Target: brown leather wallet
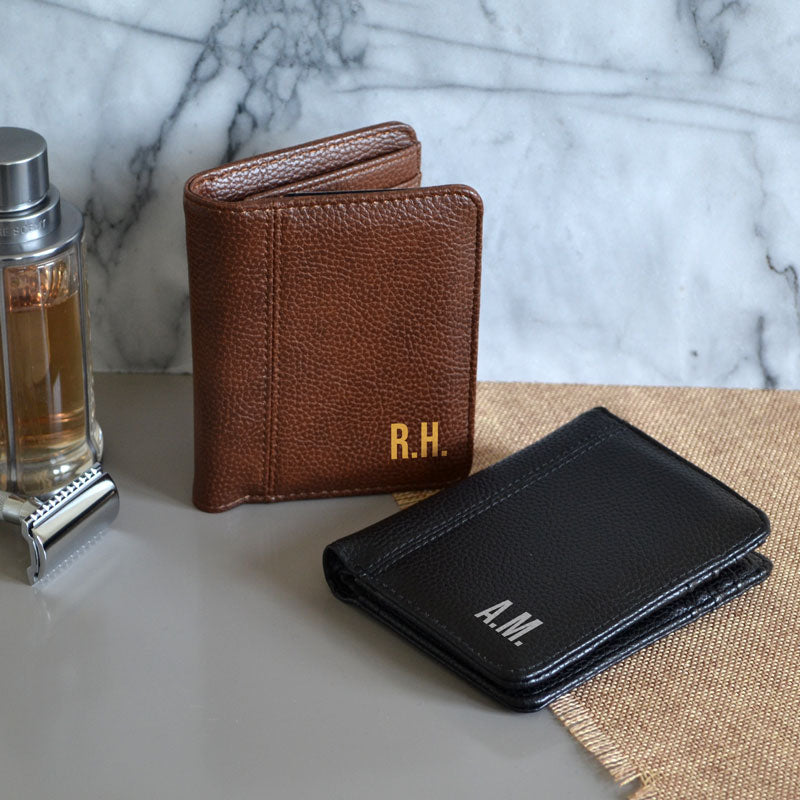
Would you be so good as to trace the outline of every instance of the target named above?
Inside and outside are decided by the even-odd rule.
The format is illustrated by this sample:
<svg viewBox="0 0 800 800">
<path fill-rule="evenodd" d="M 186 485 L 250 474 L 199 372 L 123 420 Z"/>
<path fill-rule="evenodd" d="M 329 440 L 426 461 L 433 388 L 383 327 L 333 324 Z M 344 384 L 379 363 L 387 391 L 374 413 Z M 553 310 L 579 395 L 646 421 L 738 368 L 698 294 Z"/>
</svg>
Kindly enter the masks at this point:
<svg viewBox="0 0 800 800">
<path fill-rule="evenodd" d="M 242 503 L 440 487 L 466 476 L 471 466 L 477 348 L 482 202 L 473 188 L 457 185 L 420 188 L 420 145 L 411 126 L 390 122 L 228 164 L 193 176 L 185 185 L 184 200 L 189 271 L 194 380 L 195 450 L 194 503 L 204 511 L 221 511 Z"/>
</svg>

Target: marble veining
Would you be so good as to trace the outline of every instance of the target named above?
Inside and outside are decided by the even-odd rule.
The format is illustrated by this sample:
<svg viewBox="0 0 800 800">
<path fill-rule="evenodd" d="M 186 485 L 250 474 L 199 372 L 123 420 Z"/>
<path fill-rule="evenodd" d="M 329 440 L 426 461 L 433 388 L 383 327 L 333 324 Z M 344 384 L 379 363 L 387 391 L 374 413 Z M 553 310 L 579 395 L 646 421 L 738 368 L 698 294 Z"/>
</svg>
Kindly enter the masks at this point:
<svg viewBox="0 0 800 800">
<path fill-rule="evenodd" d="M 479 376 L 485 379 L 651 383 L 800 388 L 800 18 L 791 0 L 676 0 L 654 4 L 625 0 L 610 7 L 580 2 L 505 0 L 176 0 L 170 4 L 151 0 L 5 0 L 0 15 L 0 123 L 35 127 L 49 140 L 53 181 L 86 212 L 95 362 L 98 369 L 187 371 L 191 365 L 181 191 L 186 177 L 210 165 L 386 119 L 410 121 L 423 141 L 423 172 L 427 184 L 462 182 L 478 188 L 486 204 Z"/>
</svg>

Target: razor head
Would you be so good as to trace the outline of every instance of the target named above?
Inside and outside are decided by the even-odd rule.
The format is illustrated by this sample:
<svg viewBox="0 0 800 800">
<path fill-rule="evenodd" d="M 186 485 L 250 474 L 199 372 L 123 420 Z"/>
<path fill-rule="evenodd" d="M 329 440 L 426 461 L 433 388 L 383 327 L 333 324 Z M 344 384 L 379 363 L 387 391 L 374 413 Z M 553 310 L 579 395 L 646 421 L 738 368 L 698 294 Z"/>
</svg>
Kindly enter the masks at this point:
<svg viewBox="0 0 800 800">
<path fill-rule="evenodd" d="M 111 476 L 104 472 L 100 464 L 95 464 L 92 468 L 36 505 L 30 513 L 20 517 L 21 531 L 28 544 L 32 563 L 26 572 L 31 585 L 47 577 L 75 556 L 111 525 L 117 515 L 119 507 L 118 490 Z"/>
</svg>

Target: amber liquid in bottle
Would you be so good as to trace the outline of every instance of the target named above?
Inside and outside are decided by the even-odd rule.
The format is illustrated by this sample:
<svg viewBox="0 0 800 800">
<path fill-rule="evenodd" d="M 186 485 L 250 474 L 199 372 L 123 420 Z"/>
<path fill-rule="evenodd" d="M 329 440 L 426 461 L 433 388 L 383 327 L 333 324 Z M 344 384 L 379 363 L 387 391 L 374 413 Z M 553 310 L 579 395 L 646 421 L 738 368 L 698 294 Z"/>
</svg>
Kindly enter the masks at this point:
<svg viewBox="0 0 800 800">
<path fill-rule="evenodd" d="M 94 456 L 87 439 L 87 414 L 83 367 L 79 274 L 75 264 L 76 254 L 72 252 L 54 260 L 39 264 L 8 268 L 3 271 L 9 358 L 9 372 L 16 446 L 17 490 L 30 494 L 49 491 L 68 482 L 94 462 Z M 7 447 L 7 414 L 2 408 L 2 449 Z M 0 369 L 0 397 L 5 407 L 5 373 Z"/>
</svg>

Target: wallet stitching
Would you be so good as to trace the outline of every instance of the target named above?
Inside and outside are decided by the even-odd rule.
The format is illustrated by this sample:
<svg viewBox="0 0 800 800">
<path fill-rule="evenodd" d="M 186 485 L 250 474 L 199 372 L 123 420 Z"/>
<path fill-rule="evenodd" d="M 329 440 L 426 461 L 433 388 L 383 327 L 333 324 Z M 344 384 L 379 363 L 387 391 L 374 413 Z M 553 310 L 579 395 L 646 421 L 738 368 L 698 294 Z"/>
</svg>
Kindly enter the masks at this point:
<svg viewBox="0 0 800 800">
<path fill-rule="evenodd" d="M 249 493 L 223 504 L 207 506 L 208 510 L 215 511 L 224 511 L 242 504 L 250 502 L 259 502 L 297 498 L 330 497 L 349 496 L 357 494 L 402 491 L 424 491 L 427 487 L 422 487 L 417 484 L 405 482 L 371 487 L 358 487 L 313 491 L 307 490 L 285 493 L 277 493 L 263 492 L 254 494 Z M 462 475 L 443 481 L 438 485 L 442 488 L 458 482 L 463 479 Z"/>
<path fill-rule="evenodd" d="M 465 197 L 478 212 L 478 206 L 472 195 L 460 188 L 455 188 L 437 192 L 428 192 L 418 196 L 408 195 L 400 197 L 343 197 L 336 195 L 325 195 L 309 198 L 298 197 L 294 198 L 284 198 L 284 208 L 288 211 L 301 210 L 331 205 L 353 205 L 358 204 L 369 205 L 390 203 L 401 204 L 408 202 L 418 202 L 425 199 L 443 197 Z M 230 211 L 237 211 L 245 209 L 231 208 Z M 378 190 L 379 191 L 398 191 L 392 189 Z M 354 190 L 355 195 L 364 190 Z M 419 187 L 420 191 L 425 191 L 426 187 Z M 292 204 L 291 200 L 297 201 Z"/>
<path fill-rule="evenodd" d="M 477 385 L 476 373 L 477 369 L 477 351 L 480 293 L 480 272 L 478 268 L 480 261 L 480 255 L 482 248 L 482 209 L 473 201 L 475 213 L 475 241 L 473 257 L 474 261 L 473 276 L 473 297 L 470 352 L 470 370 L 469 393 L 467 412 L 467 429 L 468 457 L 471 466 L 474 450 L 474 420 Z"/>
<path fill-rule="evenodd" d="M 424 491 L 426 487 L 421 487 L 404 483 L 396 483 L 394 484 L 382 485 L 371 487 L 358 487 L 327 490 L 311 491 L 301 490 L 294 492 L 275 494 L 271 494 L 266 497 L 272 499 L 279 499 L 305 497 L 318 497 L 348 495 L 371 492 L 400 491 Z M 445 480 L 439 484 L 442 487 L 462 480 L 461 476 Z"/>
<path fill-rule="evenodd" d="M 366 569 L 371 571 L 376 569 L 376 574 L 386 571 L 412 552 L 434 541 L 464 523 L 476 517 L 500 503 L 548 476 L 578 457 L 620 432 L 619 430 L 609 426 L 602 431 L 583 438 L 547 461 L 538 464 L 520 476 L 499 487 L 486 498 L 476 502 L 418 536 L 397 546 L 369 564 Z M 554 463 L 556 466 L 548 470 Z"/>
<path fill-rule="evenodd" d="M 280 211 L 278 208 L 275 215 L 275 245 L 273 249 L 273 266 L 272 273 L 274 289 L 272 338 L 272 397 L 269 411 L 270 417 L 270 451 L 269 455 L 271 482 L 266 491 L 274 493 L 277 482 L 275 455 L 276 449 L 277 427 L 277 400 L 279 393 L 280 370 L 279 366 L 280 306 L 281 302 L 280 291 L 280 271 L 278 254 L 280 250 Z"/>
<path fill-rule="evenodd" d="M 392 203 L 400 204 L 411 201 L 415 202 L 425 199 L 443 197 L 462 197 L 469 200 L 477 212 L 479 207 L 473 196 L 458 185 L 452 185 L 459 187 L 437 192 L 430 192 L 425 190 L 437 187 L 409 187 L 409 189 L 397 189 L 393 188 L 377 190 L 379 192 L 405 192 L 417 189 L 425 193 L 419 196 L 385 197 L 343 197 L 339 195 L 302 196 L 290 197 L 275 195 L 264 198 L 271 205 L 278 204 L 282 210 L 306 209 L 332 205 L 342 205 Z M 270 211 L 266 206 L 249 206 L 242 204 L 235 204 L 222 208 L 204 205 L 206 198 L 199 196 L 191 202 L 202 206 L 205 212 L 221 215 L 240 214 L 247 216 L 262 216 Z M 366 190 L 353 190 L 353 194 L 361 194 Z"/>
<path fill-rule="evenodd" d="M 249 159 L 246 164 L 236 167 L 219 167 L 208 174 L 198 179 L 194 185 L 198 188 L 203 188 L 209 183 L 222 177 L 226 178 L 239 175 L 245 172 L 257 170 L 262 167 L 269 167 L 299 156 L 305 156 L 334 148 L 345 143 L 349 144 L 371 138 L 380 138 L 381 135 L 394 129 L 386 128 L 378 131 L 374 130 L 351 137 L 341 136 L 332 141 L 322 143 L 306 149 L 301 145 L 280 157 L 272 158 L 267 153 L 262 161 L 257 158 Z M 412 146 L 416 143 L 412 141 L 409 145 L 404 145 L 403 149 Z"/>
<path fill-rule="evenodd" d="M 273 441 L 270 426 L 270 421 L 272 417 L 273 401 L 271 394 L 270 374 L 274 363 L 274 337 L 269 337 L 270 321 L 274 319 L 275 304 L 274 300 L 275 282 L 275 238 L 277 223 L 277 211 L 271 217 L 270 243 L 272 264 L 268 278 L 269 282 L 268 290 L 264 294 L 263 320 L 264 324 L 264 336 L 269 338 L 268 348 L 266 348 L 269 361 L 264 368 L 263 391 L 263 401 L 265 410 L 269 415 L 264 419 L 263 434 L 263 442 L 264 484 L 266 492 L 270 491 L 272 476 L 272 460 L 268 454 Z M 266 307 L 269 302 L 270 308 Z"/>
<path fill-rule="evenodd" d="M 370 493 L 426 491 L 431 488 L 407 482 L 392 484 L 387 486 L 359 487 L 313 491 L 300 490 L 296 492 L 284 493 L 277 493 L 263 492 L 246 494 L 226 503 L 208 505 L 201 503 L 197 503 L 198 507 L 209 512 L 221 512 L 246 503 L 274 501 L 287 499 L 310 498 L 339 497 Z M 443 488 L 463 480 L 464 476 L 460 475 L 440 482 L 437 488 Z"/>
</svg>

